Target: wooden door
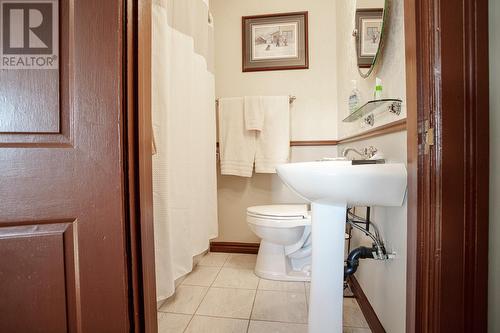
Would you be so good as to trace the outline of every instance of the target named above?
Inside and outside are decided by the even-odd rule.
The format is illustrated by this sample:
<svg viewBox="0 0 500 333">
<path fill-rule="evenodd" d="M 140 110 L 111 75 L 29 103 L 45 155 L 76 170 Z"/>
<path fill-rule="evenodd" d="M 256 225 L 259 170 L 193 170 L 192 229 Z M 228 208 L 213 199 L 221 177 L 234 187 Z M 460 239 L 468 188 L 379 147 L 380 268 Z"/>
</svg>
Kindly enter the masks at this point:
<svg viewBox="0 0 500 333">
<path fill-rule="evenodd" d="M 50 3 L 57 8 L 49 17 L 58 29 L 53 50 L 58 66 L 47 69 L 26 69 L 0 68 L 0 332 L 129 332 L 129 313 L 125 191 L 123 102 L 124 98 L 123 54 L 124 8 L 122 0 L 57 0 Z M 17 13 L 23 13 L 30 39 L 34 35 L 42 41 L 32 44 L 43 48 L 52 41 L 37 28 L 36 23 L 47 23 L 43 7 L 32 19 L 29 7 L 20 6 Z M 25 35 L 24 41 L 9 44 L 30 49 L 32 45 Z M 23 52 L 14 50 L 13 58 Z M 3 7 L 5 20 L 5 13 L 12 8 Z M 37 53 L 36 48 L 24 53 Z"/>
</svg>

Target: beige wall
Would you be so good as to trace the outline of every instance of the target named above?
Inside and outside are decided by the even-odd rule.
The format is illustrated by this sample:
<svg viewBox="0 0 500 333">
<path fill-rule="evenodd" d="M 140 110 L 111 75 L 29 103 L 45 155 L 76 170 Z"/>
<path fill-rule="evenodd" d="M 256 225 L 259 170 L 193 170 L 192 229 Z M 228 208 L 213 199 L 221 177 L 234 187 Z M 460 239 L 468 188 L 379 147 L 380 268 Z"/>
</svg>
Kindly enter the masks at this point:
<svg viewBox="0 0 500 333">
<path fill-rule="evenodd" d="M 500 52 L 500 17 L 500 3 L 496 0 L 490 0 L 490 13 L 489 17 L 490 31 L 490 102 L 490 155 L 491 160 L 490 167 L 490 204 L 489 257 L 489 323 L 488 327 L 490 333 L 500 332 L 500 254 L 500 214 L 498 210 L 500 199 L 500 176 L 498 172 L 500 169 L 500 93 L 500 65 L 497 59 Z"/>
<path fill-rule="evenodd" d="M 365 8 L 369 9 L 376 8 L 384 8 L 385 4 L 385 1 L 383 0 L 356 0 L 356 7 L 359 8 Z"/>
<path fill-rule="evenodd" d="M 256 174 L 251 178 L 244 178 L 232 176 L 220 176 L 219 172 L 218 187 L 218 196 L 219 234 L 218 241 L 244 242 L 258 242 L 260 241 L 248 227 L 246 221 L 246 208 L 255 205 L 261 205 L 285 203 L 303 203 L 304 201 L 293 193 L 282 183 L 277 175 L 261 174 Z M 323 157 L 333 157 L 337 156 L 337 147 L 293 147 L 291 153 L 291 161 L 294 162 L 317 160 Z"/>
<path fill-rule="evenodd" d="M 349 113 L 347 100 L 351 89 L 350 80 L 356 79 L 364 101 L 372 99 L 376 76 L 383 79 L 384 97 L 402 98 L 403 102 L 403 112 L 399 117 L 386 112 L 376 117 L 375 127 L 406 117 L 405 99 L 406 95 L 405 80 L 404 25 L 403 0 L 393 0 L 389 13 L 389 20 L 384 38 L 384 50 L 374 72 L 368 79 L 361 78 L 356 67 L 356 54 L 354 41 L 351 34 L 354 24 L 354 12 L 355 0 L 338 0 L 337 5 L 337 54 L 338 64 L 339 138 L 365 131 L 369 128 L 360 121 L 353 123 L 343 123 L 342 121 Z M 373 207 L 373 220 L 380 229 L 388 251 L 396 253 L 396 258 L 385 262 L 368 260 L 362 262 L 356 276 L 381 322 L 388 333 L 405 332 L 406 274 L 406 260 L 407 210 L 406 203 L 403 207 L 389 208 Z M 406 163 L 406 132 L 401 132 L 346 145 L 361 148 L 373 145 L 383 153 L 387 161 Z M 370 240 L 354 231 L 352 247 L 371 244 Z M 339 152 L 346 146 L 340 145 Z"/>
<path fill-rule="evenodd" d="M 229 97 L 250 95 L 295 95 L 297 98 L 291 109 L 291 136 L 293 140 L 321 140 L 337 138 L 337 93 L 335 13 L 336 2 L 331 0 L 317 0 L 313 1 L 293 0 L 212 0 L 209 5 L 215 21 L 216 83 L 216 96 L 221 97 Z M 241 16 L 289 12 L 309 11 L 309 58 L 310 68 L 306 70 L 273 71 L 265 72 L 241 73 Z M 259 240 L 247 226 L 245 213 L 248 206 L 261 204 L 302 202 L 284 186 L 276 175 L 259 174 L 249 179 L 229 176 L 218 176 L 219 241 L 255 242 Z M 337 149 L 333 147 L 319 148 L 292 148 L 292 161 L 303 161 L 312 160 L 326 156 L 336 156 Z"/>
<path fill-rule="evenodd" d="M 304 1 L 300 0 L 211 0 L 210 9 L 213 14 L 215 23 L 216 71 L 216 93 L 218 97 L 232 97 L 250 95 L 294 95 L 298 98 L 293 105 L 291 112 L 291 134 L 293 140 L 324 139 L 333 139 L 337 137 L 336 86 L 336 40 L 334 19 L 335 15 L 335 1 L 327 0 Z M 242 59 L 241 34 L 241 16 L 265 14 L 296 11 L 309 11 L 309 44 L 310 66 L 309 70 L 297 70 L 242 73 L 241 66 Z"/>
</svg>

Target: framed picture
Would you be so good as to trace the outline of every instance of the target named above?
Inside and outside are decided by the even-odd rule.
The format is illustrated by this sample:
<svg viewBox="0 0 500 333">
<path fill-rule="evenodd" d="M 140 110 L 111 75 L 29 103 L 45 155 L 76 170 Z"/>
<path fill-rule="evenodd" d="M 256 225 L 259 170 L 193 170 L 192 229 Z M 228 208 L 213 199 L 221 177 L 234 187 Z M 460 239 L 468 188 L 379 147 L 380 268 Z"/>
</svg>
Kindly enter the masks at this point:
<svg viewBox="0 0 500 333">
<path fill-rule="evenodd" d="M 363 68 L 371 67 L 379 49 L 382 35 L 383 23 L 383 17 L 384 13 L 383 9 L 358 9 L 356 12 L 356 31 L 357 45 L 358 67 Z"/>
<path fill-rule="evenodd" d="M 242 68 L 243 72 L 278 70 L 307 69 L 309 65 L 308 56 L 308 12 L 297 12 L 293 13 L 286 13 L 242 17 L 242 53 L 243 57 Z"/>
</svg>

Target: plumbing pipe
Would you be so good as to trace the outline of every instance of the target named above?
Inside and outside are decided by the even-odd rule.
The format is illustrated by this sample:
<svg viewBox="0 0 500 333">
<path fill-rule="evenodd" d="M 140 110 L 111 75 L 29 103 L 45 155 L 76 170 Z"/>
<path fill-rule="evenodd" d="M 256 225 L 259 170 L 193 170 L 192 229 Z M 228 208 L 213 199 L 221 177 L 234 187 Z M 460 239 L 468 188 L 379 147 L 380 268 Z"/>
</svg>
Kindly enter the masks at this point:
<svg viewBox="0 0 500 333">
<path fill-rule="evenodd" d="M 352 275 L 356 272 L 359 265 L 359 259 L 374 259 L 374 253 L 377 253 L 377 247 L 373 246 L 372 248 L 364 247 L 360 247 L 355 249 L 350 252 L 346 261 L 346 265 L 344 267 L 344 280 L 346 280 L 348 276 Z"/>
</svg>

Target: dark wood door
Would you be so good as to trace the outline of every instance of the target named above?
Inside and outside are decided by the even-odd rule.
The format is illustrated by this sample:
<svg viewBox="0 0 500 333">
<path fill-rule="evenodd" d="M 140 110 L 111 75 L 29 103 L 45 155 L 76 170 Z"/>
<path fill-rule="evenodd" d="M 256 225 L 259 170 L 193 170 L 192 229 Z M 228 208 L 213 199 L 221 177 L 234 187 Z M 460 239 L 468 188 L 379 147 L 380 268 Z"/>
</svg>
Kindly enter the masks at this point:
<svg viewBox="0 0 500 333">
<path fill-rule="evenodd" d="M 123 122 L 123 0 L 61 0 L 52 2 L 57 8 L 51 20 L 59 29 L 52 52 L 58 51 L 56 67 L 41 69 L 24 69 L 6 68 L 0 69 L 0 332 L 127 332 L 130 326 L 129 319 L 126 238 Z M 46 36 L 28 25 L 29 32 L 38 36 L 44 44 L 48 44 Z M 32 15 L 25 10 L 25 17 Z M 17 13 L 27 9 L 20 7 Z"/>
</svg>

